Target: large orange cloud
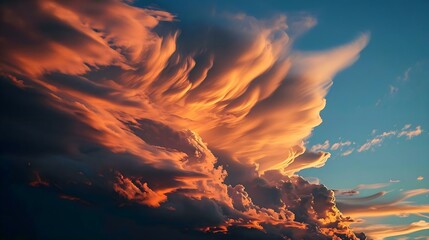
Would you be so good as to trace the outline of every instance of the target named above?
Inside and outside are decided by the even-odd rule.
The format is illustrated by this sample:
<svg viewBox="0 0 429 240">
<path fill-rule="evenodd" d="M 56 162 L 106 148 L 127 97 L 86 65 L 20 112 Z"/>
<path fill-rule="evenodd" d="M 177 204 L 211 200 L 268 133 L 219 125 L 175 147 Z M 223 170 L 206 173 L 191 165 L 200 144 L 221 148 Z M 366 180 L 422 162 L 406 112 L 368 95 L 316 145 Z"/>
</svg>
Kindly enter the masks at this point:
<svg viewBox="0 0 429 240">
<path fill-rule="evenodd" d="M 156 118 L 160 121 L 178 128 L 186 128 L 197 132 L 214 148 L 226 151 L 242 162 L 258 164 L 260 172 L 272 169 L 284 169 L 304 152 L 303 141 L 321 121 L 319 114 L 325 104 L 324 98 L 335 74 L 355 61 L 359 52 L 366 44 L 369 36 L 363 35 L 351 44 L 325 52 L 313 53 L 290 53 L 290 38 L 286 32 L 287 24 L 283 16 L 271 20 L 261 21 L 245 15 L 228 16 L 231 24 L 226 32 L 232 40 L 221 47 L 230 51 L 223 52 L 215 47 L 217 43 L 209 42 L 193 52 L 181 52 L 177 50 L 177 32 L 162 37 L 151 30 L 162 20 L 171 21 L 173 16 L 165 12 L 135 8 L 121 2 L 92 3 L 82 9 L 79 3 L 65 4 L 55 1 L 41 1 L 34 3 L 34 16 L 22 16 L 20 20 L 10 13 L 20 10 L 20 5 L 4 8 L 7 26 L 27 39 L 24 43 L 14 43 L 12 38 L 7 38 L 3 48 L 6 53 L 2 66 L 3 71 L 15 70 L 20 73 L 35 76 L 45 73 L 56 72 L 71 74 L 82 74 L 96 71 L 99 75 L 108 70 L 96 68 L 108 65 L 123 69 L 117 74 L 111 75 L 110 79 L 92 79 L 91 75 L 71 79 L 69 84 L 63 80 L 64 76 L 54 76 L 35 80 L 62 98 L 70 98 L 76 108 L 90 116 L 91 124 L 116 138 L 120 135 L 128 135 L 125 139 L 132 139 L 124 146 L 115 146 L 114 140 L 102 139 L 106 144 L 119 150 L 126 148 L 142 148 L 134 143 L 139 141 L 122 130 L 126 127 L 119 121 L 134 121 L 140 118 Z M 51 29 L 43 27 L 51 22 L 65 34 L 57 34 Z M 205 60 L 200 63 L 195 61 L 197 57 Z M 113 103 L 109 98 L 120 99 Z M 39 46 L 26 49 L 28 45 Z M 135 106 L 123 105 L 128 102 Z M 110 14 L 113 8 L 116 14 Z"/>
<path fill-rule="evenodd" d="M 292 51 L 294 35 L 290 35 L 285 15 L 262 21 L 243 14 L 218 16 L 229 24 L 210 28 L 188 41 L 182 41 L 180 31 L 167 24 L 176 18 L 168 12 L 138 8 L 121 1 L 112 0 L 108 1 L 74 2 L 49 0 L 26 3 L 20 1 L 7 3 L 2 8 L 2 58 L 0 63 L 2 78 L 19 87 L 13 89 L 14 104 L 30 111 L 33 107 L 37 114 L 50 113 L 39 117 L 24 115 L 7 107 L 8 113 L 17 121 L 6 121 L 14 132 L 6 136 L 24 148 L 8 150 L 8 154 L 22 156 L 29 143 L 36 145 L 35 153 L 42 156 L 29 158 L 54 185 L 67 189 L 74 184 L 115 192 L 122 200 L 180 214 L 186 205 L 198 208 L 212 206 L 217 219 L 198 225 L 199 229 L 225 231 L 230 227 L 239 227 L 269 230 L 281 236 L 291 236 L 296 238 L 345 236 L 352 239 L 358 237 L 348 227 L 350 220 L 337 209 L 333 192 L 321 185 L 311 184 L 294 174 L 305 168 L 323 166 L 330 154 L 306 152 L 303 142 L 321 122 L 319 114 L 325 105 L 325 97 L 336 73 L 353 63 L 367 43 L 369 36 L 365 33 L 349 44 L 326 51 L 308 53 Z M 222 152 L 234 164 L 248 168 L 250 180 L 230 186 L 224 183 L 228 173 L 218 162 L 213 152 Z M 315 22 L 306 20 L 293 25 L 293 32 L 300 33 Z M 47 143 L 39 147 L 34 132 L 41 134 Z M 52 161 L 61 166 L 62 172 L 52 166 Z M 24 95 L 35 99 L 34 103 L 25 100 Z M 20 123 L 33 122 L 28 129 Z M 45 125 L 42 120 L 46 120 L 54 126 Z M 54 119 L 60 119 L 64 123 L 56 123 Z"/>
</svg>

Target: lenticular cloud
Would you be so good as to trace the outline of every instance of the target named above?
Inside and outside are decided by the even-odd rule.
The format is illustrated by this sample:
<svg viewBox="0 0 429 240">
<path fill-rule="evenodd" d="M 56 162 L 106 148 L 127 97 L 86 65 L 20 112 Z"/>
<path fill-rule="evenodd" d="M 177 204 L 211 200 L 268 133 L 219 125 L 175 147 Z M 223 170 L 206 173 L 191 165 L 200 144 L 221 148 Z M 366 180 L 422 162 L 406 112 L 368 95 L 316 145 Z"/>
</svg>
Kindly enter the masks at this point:
<svg viewBox="0 0 429 240">
<path fill-rule="evenodd" d="M 222 14 L 215 16 L 219 23 L 181 33 L 174 22 L 181 17 L 161 10 L 138 8 L 121 1 L 48 1 L 13 1 L 2 4 L 1 85 L 2 133 L 1 139 L 2 180 L 7 197 L 2 211 L 8 218 L 6 236 L 36 236 L 42 238 L 91 236 L 120 238 L 146 236 L 152 239 L 168 239 L 170 235 L 182 239 L 288 239 L 358 239 L 366 236 L 352 232 L 348 224 L 353 221 L 337 209 L 333 192 L 322 185 L 312 184 L 295 174 L 303 169 L 323 166 L 330 153 L 306 151 L 303 141 L 321 121 L 319 113 L 325 106 L 325 97 L 336 73 L 354 62 L 368 41 L 368 35 L 363 35 L 346 45 L 326 51 L 307 53 L 293 51 L 294 36 L 289 33 L 288 22 L 285 15 L 263 20 L 242 14 Z M 81 216 L 96 222 L 103 229 L 89 228 Z M 311 25 L 308 19 L 297 24 L 302 32 Z"/>
</svg>

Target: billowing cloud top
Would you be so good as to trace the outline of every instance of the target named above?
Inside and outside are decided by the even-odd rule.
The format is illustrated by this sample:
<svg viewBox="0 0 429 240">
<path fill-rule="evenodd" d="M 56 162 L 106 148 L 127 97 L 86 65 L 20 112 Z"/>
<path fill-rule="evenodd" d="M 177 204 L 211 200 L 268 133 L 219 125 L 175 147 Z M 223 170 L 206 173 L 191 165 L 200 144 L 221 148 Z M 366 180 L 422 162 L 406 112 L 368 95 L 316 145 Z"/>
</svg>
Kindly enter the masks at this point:
<svg viewBox="0 0 429 240">
<path fill-rule="evenodd" d="M 364 34 L 350 44 L 326 51 L 306 53 L 291 50 L 294 36 L 289 34 L 285 15 L 263 21 L 243 14 L 223 14 L 216 16 L 223 24 L 214 25 L 181 34 L 173 23 L 180 17 L 164 11 L 138 8 L 121 1 L 10 1 L 2 5 L 1 69 L 2 127 L 1 148 L 2 170 L 11 169 L 20 174 L 4 176 L 11 199 L 21 197 L 15 190 L 16 183 L 25 183 L 29 194 L 35 187 L 44 188 L 34 200 L 40 206 L 45 198 L 60 208 L 65 200 L 73 200 L 92 216 L 100 216 L 96 206 L 102 208 L 110 222 L 121 222 L 126 214 L 133 223 L 125 227 L 123 222 L 118 228 L 137 234 L 152 229 L 149 234 L 163 238 L 166 229 L 176 232 L 180 238 L 190 239 L 204 236 L 208 238 L 251 237 L 262 239 L 295 238 L 364 238 L 348 229 L 350 219 L 343 216 L 336 207 L 334 193 L 322 185 L 312 184 L 294 174 L 305 168 L 323 166 L 330 154 L 305 151 L 303 142 L 321 121 L 319 114 L 325 105 L 325 97 L 336 73 L 353 63 L 367 43 L 368 35 Z M 35 229 L 41 237 L 52 237 L 54 233 L 41 229 Z M 38 222 L 54 213 L 34 215 Z M 303 28 L 294 32 L 301 32 L 310 25 L 300 22 L 295 27 Z M 90 234 L 100 234 L 91 229 Z"/>
</svg>

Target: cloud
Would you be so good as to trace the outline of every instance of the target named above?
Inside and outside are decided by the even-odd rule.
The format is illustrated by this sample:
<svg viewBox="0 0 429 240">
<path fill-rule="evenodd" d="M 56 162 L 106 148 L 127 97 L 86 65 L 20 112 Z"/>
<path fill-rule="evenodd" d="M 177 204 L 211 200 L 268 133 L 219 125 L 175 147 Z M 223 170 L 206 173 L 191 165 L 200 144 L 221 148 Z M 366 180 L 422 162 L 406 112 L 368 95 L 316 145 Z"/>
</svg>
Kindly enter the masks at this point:
<svg viewBox="0 0 429 240">
<path fill-rule="evenodd" d="M 390 94 L 394 94 L 398 92 L 399 90 L 399 88 L 392 85 L 389 85 L 389 92 Z"/>
<path fill-rule="evenodd" d="M 341 155 L 343 156 L 347 156 L 353 153 L 354 149 L 354 148 L 347 150 L 342 153 Z"/>
<path fill-rule="evenodd" d="M 409 80 L 409 76 L 413 68 L 414 67 L 410 67 L 408 68 L 404 71 L 402 78 L 401 79 L 401 80 L 406 81 L 407 81 Z"/>
<path fill-rule="evenodd" d="M 429 229 L 429 223 L 425 221 L 421 220 L 417 222 L 413 222 L 407 225 L 374 225 L 369 227 L 359 228 L 359 230 L 364 231 L 373 239 L 384 239 L 388 237 L 400 236 L 403 235 Z"/>
<path fill-rule="evenodd" d="M 174 17 L 167 12 L 155 11 L 132 7 L 120 1 L 107 1 L 101 4 L 97 2 L 85 3 L 87 7 L 81 8 L 82 2 L 65 3 L 64 1 L 35 1 L 29 4 L 23 5 L 19 2 L 6 4 L 3 10 L 4 16 L 2 31 L 7 32 L 8 37 L 4 39 L 4 46 L 13 46 L 13 48 L 2 48 L 5 54 L 1 65 L 7 70 L 35 76 L 48 72 L 55 71 L 67 74 L 81 74 L 89 71 L 90 67 L 94 67 L 113 64 L 125 68 L 129 68 L 125 56 L 133 60 L 147 48 L 146 44 L 157 39 L 151 31 L 160 21 L 171 21 Z M 116 51 L 108 41 L 114 41 L 115 46 L 122 51 Z M 112 9 L 115 9 L 115 14 L 105 14 Z M 27 14 L 16 16 L 15 12 L 24 12 Z"/>
<path fill-rule="evenodd" d="M 357 149 L 358 152 L 362 152 L 367 151 L 381 145 L 386 138 L 392 136 L 397 136 L 398 138 L 404 136 L 408 139 L 410 139 L 421 134 L 424 130 L 420 127 L 422 126 L 417 126 L 414 130 L 410 130 L 411 124 L 407 124 L 400 130 L 392 130 L 384 132 L 375 136 L 371 139 L 368 140 L 358 148 Z M 349 141 L 348 141 L 344 143 L 340 142 L 332 145 L 331 150 L 335 150 L 344 145 L 349 143 Z M 349 155 L 354 150 L 349 150 L 345 152 L 341 155 L 345 156 Z M 374 135 L 376 131 L 372 129 L 371 135 Z"/>
<path fill-rule="evenodd" d="M 363 34 L 349 44 L 325 51 L 315 52 L 300 52 L 292 50 L 293 36 L 289 33 L 286 17 L 282 15 L 263 20 L 242 14 L 223 14 L 211 16 L 219 25 L 201 22 L 201 27 L 178 30 L 177 17 L 166 11 L 134 7 L 123 1 L 68 2 L 47 0 L 25 4 L 19 0 L 2 4 L 1 78 L 1 155 L 2 187 L 6 196 L 1 211 L 7 221 L 7 237 L 17 237 L 16 225 L 24 236 L 34 236 L 35 231 L 42 238 L 57 238 L 82 236 L 100 238 L 115 236 L 130 238 L 143 235 L 149 238 L 168 239 L 173 235 L 180 239 L 250 239 L 254 236 L 260 239 L 321 239 L 335 237 L 364 239 L 364 234 L 355 233 L 349 228 L 350 218 L 344 216 L 337 208 L 333 192 L 322 185 L 310 183 L 295 174 L 303 169 L 324 166 L 330 153 L 306 151 L 304 141 L 321 121 L 320 112 L 325 106 L 325 97 L 336 74 L 356 61 L 369 39 L 369 34 Z M 80 223 L 81 216 L 87 216 L 89 221 L 115 227 L 101 231 Z M 309 18 L 303 22 L 292 24 L 296 34 L 301 33 L 299 27 L 308 28 L 316 23 Z M 75 227 L 83 230 L 76 233 Z"/>
<path fill-rule="evenodd" d="M 425 178 L 422 176 L 421 176 L 417 177 L 418 182 L 419 181 L 421 181 Z"/>
<path fill-rule="evenodd" d="M 382 137 L 384 137 L 382 138 L 394 135 L 396 135 L 396 131 L 387 131 L 389 132 L 384 132 L 381 134 L 377 136 Z"/>
<path fill-rule="evenodd" d="M 343 147 L 345 146 L 349 146 L 352 144 L 350 143 L 352 142 L 348 141 L 343 142 L 342 141 L 332 144 L 331 149 L 332 150 L 338 150 L 338 149 Z"/>
<path fill-rule="evenodd" d="M 414 214 L 429 213 L 429 205 L 411 205 L 406 202 L 409 198 L 420 195 L 429 193 L 429 189 L 416 189 L 403 192 L 401 195 L 392 200 L 383 202 L 371 202 L 387 194 L 384 192 L 380 192 L 371 196 L 362 198 L 344 198 L 337 202 L 338 208 L 345 214 L 349 216 L 357 218 L 368 217 L 380 217 L 404 214 Z M 365 201 L 361 200 L 365 199 Z"/>
<path fill-rule="evenodd" d="M 330 153 L 324 152 L 316 152 L 318 153 L 310 152 L 306 152 L 301 155 L 295 158 L 284 170 L 284 172 L 288 175 L 292 175 L 304 169 L 309 168 L 318 168 L 323 167 L 331 155 Z"/>
<path fill-rule="evenodd" d="M 414 130 L 408 130 L 410 126 L 411 125 L 406 125 L 402 130 L 402 131 L 398 133 L 398 137 L 406 136 L 407 139 L 410 139 L 419 135 L 423 132 L 421 126 L 417 126 Z"/>
<path fill-rule="evenodd" d="M 317 144 L 312 146 L 311 149 L 312 152 L 317 152 L 317 151 L 329 149 L 329 145 L 330 146 L 329 140 L 326 140 L 325 142 L 321 144 Z"/>
<path fill-rule="evenodd" d="M 377 183 L 373 184 L 361 184 L 357 185 L 357 187 L 355 188 L 362 189 L 376 189 L 385 187 L 389 185 L 389 183 Z"/>
<path fill-rule="evenodd" d="M 191 53 L 179 45 L 177 31 L 162 37 L 153 30 L 162 21 L 171 21 L 173 17 L 169 13 L 136 8 L 120 2 L 96 3 L 87 7 L 97 9 L 94 19 L 88 15 L 88 10 L 79 8 L 75 5 L 43 1 L 36 4 L 34 12 L 44 16 L 52 16 L 46 20 L 64 27 L 65 36 L 42 32 L 31 33 L 39 29 L 37 23 L 44 26 L 44 22 L 32 21 L 29 29 L 16 29 L 25 35 L 46 35 L 46 44 L 68 49 L 75 54 L 83 52 L 83 56 L 75 57 L 67 52 L 42 46 L 45 51 L 42 56 L 22 51 L 28 43 L 16 46 L 4 65 L 13 66 L 7 69 L 31 76 L 46 74 L 44 79 L 36 82 L 63 98 L 72 98 L 86 111 L 92 112 L 92 124 L 105 122 L 107 118 L 119 129 L 123 128 L 115 116 L 109 116 L 111 112 L 121 112 L 126 105 L 128 117 L 150 118 L 154 116 L 163 116 L 160 121 L 181 128 L 189 128 L 199 133 L 211 146 L 233 154 L 239 161 L 258 164 L 260 171 L 283 168 L 289 163 L 289 159 L 305 152 L 302 141 L 320 121 L 319 113 L 324 105 L 324 99 L 334 74 L 355 61 L 359 52 L 366 44 L 368 36 L 364 35 L 351 44 L 325 52 L 311 53 L 291 52 L 289 37 L 286 32 L 285 16 L 261 21 L 249 16 L 226 18 L 230 23 L 226 29 L 216 29 L 202 36 L 207 39 L 214 39 L 213 36 L 227 34 L 225 39 L 232 39 L 219 48 L 218 42 L 197 39 L 203 37 L 196 34 L 194 41 L 200 42 Z M 109 9 L 117 9 L 118 15 L 102 15 Z M 55 74 L 51 72 L 86 75 L 71 77 Z M 70 15 L 70 20 L 57 17 L 64 12 Z M 70 35 L 78 37 L 72 44 L 68 40 Z M 15 59 L 24 59 L 28 64 L 16 63 Z M 111 96 L 119 101 L 113 106 L 110 102 Z M 327 58 L 336 60 L 324 67 Z M 12 44 L 15 35 L 10 34 L 8 38 Z M 112 79 L 98 79 L 106 74 Z M 44 58 L 57 60 L 44 63 Z M 116 135 L 104 125 L 105 131 Z M 106 22 L 115 22 L 114 26 L 107 25 Z M 284 124 L 270 124 L 281 120 Z M 205 49 L 204 54 L 197 54 L 201 49 Z M 145 64 L 135 65 L 143 59 Z M 124 146 L 114 146 L 120 151 Z M 21 11 L 12 5 L 10 9 Z M 103 57 L 94 55 L 103 52 Z M 112 135 L 111 147 L 115 144 Z M 97 101 L 104 105 L 93 105 Z M 136 109 L 147 109 L 144 113 Z M 88 66 L 99 70 L 94 72 Z M 298 95 L 298 91 L 307 93 Z M 81 22 L 77 16 L 86 21 Z M 266 137 L 270 141 L 262 141 Z"/>
<path fill-rule="evenodd" d="M 356 188 L 351 189 L 343 190 L 345 189 L 336 190 L 332 190 L 334 191 L 336 195 L 341 196 L 341 195 L 350 196 L 357 195 L 361 193 L 357 190 L 370 189 L 374 189 L 383 188 L 389 185 L 391 183 L 376 183 L 374 184 L 360 184 L 355 187 Z M 345 200 L 353 200 L 357 199 L 359 201 L 366 199 L 366 200 L 370 199 L 374 199 L 379 197 L 385 194 L 387 192 L 380 192 L 378 193 L 368 197 L 360 198 L 350 198 Z"/>
<path fill-rule="evenodd" d="M 366 151 L 370 149 L 374 146 L 379 145 L 381 144 L 382 140 L 381 138 L 375 138 L 370 140 L 369 140 L 364 144 L 359 147 L 357 151 L 360 152 Z"/>
<path fill-rule="evenodd" d="M 387 137 L 391 136 L 396 135 L 396 131 L 387 131 L 389 132 L 384 132 L 374 137 L 373 139 L 367 140 L 367 142 L 359 147 L 356 151 L 361 152 L 369 150 L 375 146 L 380 146 L 384 139 Z"/>
<path fill-rule="evenodd" d="M 128 178 L 124 178 L 122 175 L 118 174 L 117 182 L 113 186 L 114 190 L 126 198 L 137 202 L 143 204 L 153 207 L 159 207 L 161 203 L 167 201 L 167 196 L 161 192 L 162 193 L 158 193 L 152 190 L 148 187 L 147 183 L 142 183 L 141 181 L 137 180 L 132 181 L 132 180 Z"/>
<path fill-rule="evenodd" d="M 427 240 L 429 238 L 426 236 L 418 236 L 414 238 L 417 239 L 423 239 Z"/>
</svg>

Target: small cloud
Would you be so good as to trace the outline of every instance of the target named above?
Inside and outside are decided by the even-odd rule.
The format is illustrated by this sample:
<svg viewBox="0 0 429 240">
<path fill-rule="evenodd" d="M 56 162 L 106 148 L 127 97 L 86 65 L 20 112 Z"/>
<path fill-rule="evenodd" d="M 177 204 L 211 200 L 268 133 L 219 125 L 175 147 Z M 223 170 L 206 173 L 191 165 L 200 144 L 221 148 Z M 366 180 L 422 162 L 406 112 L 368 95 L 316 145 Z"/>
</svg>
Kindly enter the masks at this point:
<svg viewBox="0 0 429 240">
<path fill-rule="evenodd" d="M 337 189 L 332 191 L 334 191 L 336 195 L 351 196 L 355 195 L 359 195 L 361 193 L 357 190 L 372 189 L 377 189 L 386 187 L 390 184 L 388 183 L 377 183 L 373 184 L 360 184 L 355 187 L 356 188 L 350 189 Z M 365 197 L 361 198 L 343 199 L 341 199 L 345 201 L 352 200 L 352 201 L 359 200 L 370 200 L 378 198 L 386 194 L 387 193 L 383 191 L 370 196 Z"/>
<path fill-rule="evenodd" d="M 361 145 L 357 151 L 360 152 L 366 151 L 370 149 L 374 146 L 379 145 L 377 146 L 381 145 L 382 141 L 387 137 L 396 135 L 397 133 L 398 132 L 392 130 L 390 131 L 384 132 L 375 136 L 373 139 L 368 140 L 365 144 Z M 376 133 L 375 132 L 373 129 L 372 134 Z"/>
<path fill-rule="evenodd" d="M 413 238 L 416 240 L 421 240 L 421 239 L 425 240 L 429 240 L 429 237 L 425 236 L 420 236 Z"/>
<path fill-rule="evenodd" d="M 326 140 L 325 142 L 321 144 L 317 144 L 311 147 L 311 151 L 314 152 L 320 151 L 321 150 L 325 150 L 329 148 L 330 146 L 329 140 Z"/>
<path fill-rule="evenodd" d="M 333 190 L 336 195 L 339 196 L 350 196 L 359 195 L 360 193 L 359 191 L 355 190 Z"/>
<path fill-rule="evenodd" d="M 389 131 L 388 132 L 384 132 L 381 134 L 377 136 L 379 137 L 383 137 L 381 138 L 387 137 L 392 135 L 396 135 L 396 131 Z"/>
<path fill-rule="evenodd" d="M 361 184 L 357 185 L 356 189 L 376 189 L 383 188 L 389 185 L 388 183 L 376 183 L 372 184 Z"/>
<path fill-rule="evenodd" d="M 408 81 L 409 79 L 410 74 L 412 69 L 412 67 L 408 67 L 410 68 L 407 68 L 403 74 L 402 79 L 404 81 Z"/>
<path fill-rule="evenodd" d="M 351 145 L 351 141 L 348 141 L 342 142 L 341 141 L 333 144 L 332 143 L 331 150 L 338 150 L 340 148 L 344 146 L 349 146 Z"/>
<path fill-rule="evenodd" d="M 375 104 L 376 108 L 377 107 L 381 104 L 381 99 L 378 99 Z"/>
<path fill-rule="evenodd" d="M 399 183 L 400 181 L 401 180 L 394 179 L 390 179 L 389 182 L 392 183 Z"/>
<path fill-rule="evenodd" d="M 390 94 L 394 94 L 398 92 L 399 88 L 392 85 L 389 85 L 389 92 Z"/>
<path fill-rule="evenodd" d="M 421 134 L 423 131 L 421 127 L 422 126 L 418 126 L 413 130 L 408 130 L 410 127 L 410 125 L 405 125 L 403 129 L 398 135 L 398 137 L 405 136 L 408 138 L 406 139 L 410 139 Z"/>
<path fill-rule="evenodd" d="M 401 129 L 404 130 L 409 129 L 411 126 L 411 124 L 407 124 Z"/>
<path fill-rule="evenodd" d="M 400 237 L 395 240 L 407 240 L 410 238 L 406 237 Z"/>
<path fill-rule="evenodd" d="M 368 150 L 375 146 L 380 146 L 386 137 L 395 136 L 400 137 L 405 136 L 408 140 L 416 136 L 420 135 L 423 131 L 424 130 L 420 127 L 422 126 L 418 126 L 414 129 L 415 130 L 411 129 L 411 124 L 407 124 L 400 130 L 393 130 L 382 132 L 382 133 L 375 136 L 371 139 L 367 140 L 367 142 L 361 145 L 357 150 L 359 152 L 367 151 Z M 331 150 L 335 150 L 339 148 L 341 143 L 342 142 L 338 143 L 334 143 L 331 148 Z M 371 135 L 376 135 L 374 134 L 378 131 L 376 129 L 372 129 Z"/>
<path fill-rule="evenodd" d="M 364 144 L 360 147 L 359 148 L 357 151 L 360 152 L 366 151 L 370 149 L 374 146 L 376 145 L 380 145 L 382 141 L 382 138 L 380 138 L 376 137 L 376 138 L 369 140 Z"/>
<path fill-rule="evenodd" d="M 425 178 L 422 176 L 421 176 L 417 177 L 418 182 L 419 181 L 421 181 Z"/>
<path fill-rule="evenodd" d="M 397 237 L 398 236 L 412 233 L 420 231 L 429 229 L 429 223 L 425 221 L 421 220 L 419 221 L 404 225 L 396 225 L 378 224 L 357 228 L 356 229 L 360 231 L 364 231 L 366 235 L 370 237 L 370 239 L 384 239 L 390 237 L 396 237 L 395 239 L 400 240 L 407 240 L 411 238 L 405 237 Z M 417 239 L 416 237 L 412 239 Z M 422 239 L 427 239 L 426 237 Z"/>
<path fill-rule="evenodd" d="M 307 180 L 309 183 L 314 184 L 318 184 L 319 186 L 320 182 L 320 179 L 316 177 L 306 177 L 305 180 Z"/>
<path fill-rule="evenodd" d="M 352 152 L 353 154 L 354 148 L 347 150 L 340 155 L 345 156 L 347 156 L 351 154 Z"/>
</svg>

